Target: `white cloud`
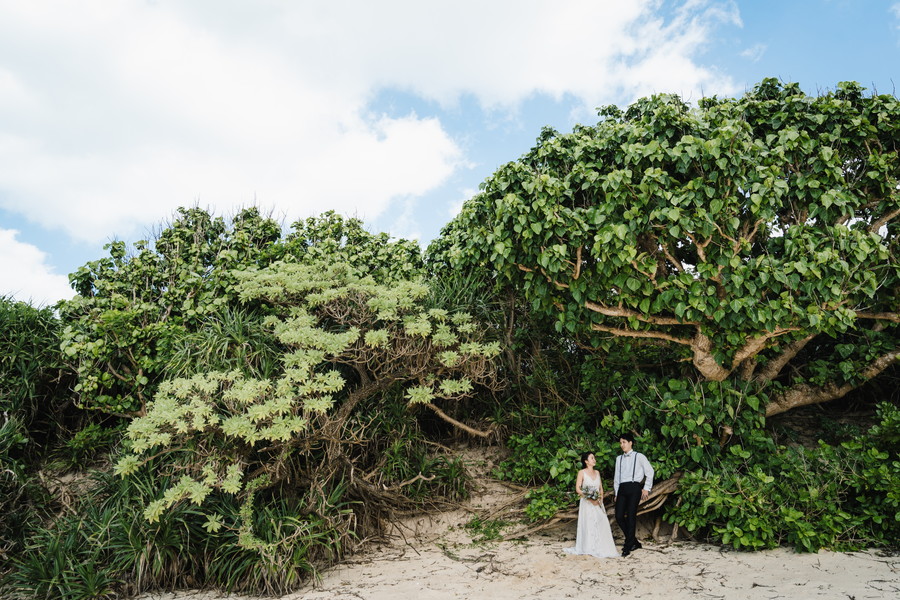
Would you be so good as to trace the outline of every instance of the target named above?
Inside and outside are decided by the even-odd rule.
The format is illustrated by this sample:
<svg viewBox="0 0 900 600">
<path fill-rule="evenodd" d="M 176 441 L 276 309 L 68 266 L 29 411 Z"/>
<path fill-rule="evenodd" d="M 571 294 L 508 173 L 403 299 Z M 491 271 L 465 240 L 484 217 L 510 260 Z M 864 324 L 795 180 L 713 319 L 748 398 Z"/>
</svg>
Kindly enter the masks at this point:
<svg viewBox="0 0 900 600">
<path fill-rule="evenodd" d="M 51 305 L 60 299 L 74 297 L 74 291 L 68 286 L 68 277 L 54 273 L 46 263 L 46 254 L 34 246 L 17 240 L 18 231 L 7 229 L 0 229 L 0 288 L 5 296 L 11 296 L 17 300 L 31 303 L 35 306 Z"/>
<path fill-rule="evenodd" d="M 426 3 L 415 0 L 245 3 L 87 0 L 78 3 L 0 1 L 0 207 L 92 243 L 115 236 L 127 239 L 169 214 L 177 206 L 195 203 L 225 210 L 257 200 L 262 207 L 276 205 L 292 219 L 330 208 L 372 220 L 392 204 L 436 189 L 467 162 L 459 143 L 436 117 L 370 114 L 370 103 L 380 89 L 401 89 L 450 108 L 468 93 L 488 109 L 511 109 L 534 94 L 577 97 L 587 106 L 626 101 L 650 92 L 672 91 L 688 97 L 734 91 L 731 80 L 696 62 L 714 26 L 739 22 L 733 1 L 687 0 L 664 21 L 659 0 L 610 3 L 593 0 Z"/>
<path fill-rule="evenodd" d="M 739 54 L 744 58 L 748 59 L 752 62 L 758 62 L 766 52 L 767 48 L 765 44 L 758 43 L 753 46 L 746 49 Z"/>
</svg>

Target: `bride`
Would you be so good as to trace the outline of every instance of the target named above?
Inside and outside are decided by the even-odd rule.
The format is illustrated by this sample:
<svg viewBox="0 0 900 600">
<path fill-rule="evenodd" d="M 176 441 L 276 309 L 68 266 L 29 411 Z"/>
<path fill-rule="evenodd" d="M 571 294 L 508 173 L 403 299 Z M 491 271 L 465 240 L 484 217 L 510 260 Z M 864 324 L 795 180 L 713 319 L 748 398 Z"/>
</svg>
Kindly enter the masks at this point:
<svg viewBox="0 0 900 600">
<path fill-rule="evenodd" d="M 593 453 L 586 452 L 581 455 L 581 461 L 584 468 L 579 471 L 576 482 L 576 492 L 580 498 L 577 526 L 576 543 L 574 547 L 565 548 L 565 552 L 572 554 L 586 554 L 601 558 L 619 557 L 612 535 L 610 524 L 602 504 L 603 492 L 602 484 L 599 472 L 595 470 L 596 459 Z"/>
</svg>

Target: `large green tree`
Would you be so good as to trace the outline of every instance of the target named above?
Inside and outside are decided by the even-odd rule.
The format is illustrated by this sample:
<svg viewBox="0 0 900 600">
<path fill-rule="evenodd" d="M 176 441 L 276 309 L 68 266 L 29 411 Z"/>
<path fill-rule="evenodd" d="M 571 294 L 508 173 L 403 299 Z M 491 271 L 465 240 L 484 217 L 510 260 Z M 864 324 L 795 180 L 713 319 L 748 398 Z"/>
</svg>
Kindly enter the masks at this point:
<svg viewBox="0 0 900 600">
<path fill-rule="evenodd" d="M 279 223 L 261 214 L 257 208 L 242 209 L 230 219 L 215 217 L 201 208 L 181 208 L 171 222 L 162 227 L 150 241 L 142 240 L 130 245 L 118 240 L 107 245 L 109 256 L 85 264 L 69 277 L 78 296 L 62 305 L 63 351 L 78 372 L 77 395 L 80 406 L 126 416 L 142 415 L 157 385 L 168 376 L 189 374 L 193 361 L 202 368 L 227 368 L 231 363 L 252 366 L 258 375 L 271 373 L 272 352 L 266 352 L 259 331 L 260 315 L 237 301 L 237 271 L 266 266 L 274 261 L 309 262 L 341 253 L 344 260 L 380 279 L 394 276 L 415 277 L 423 267 L 417 243 L 368 232 L 359 219 L 346 219 L 330 211 L 292 224 L 285 236 Z M 218 365 L 195 359 L 204 352 L 211 358 L 218 354 Z M 253 361 L 243 361 L 249 352 L 258 352 Z"/>
<path fill-rule="evenodd" d="M 398 387 L 411 405 L 427 405 L 439 418 L 471 434 L 487 435 L 453 417 L 440 404 L 472 395 L 480 386 L 497 387 L 498 381 L 494 358 L 500 353 L 499 343 L 484 341 L 485 331 L 468 314 L 427 307 L 428 288 L 420 282 L 396 279 L 383 284 L 353 268 L 339 255 L 327 260 L 315 259 L 303 264 L 277 262 L 264 269 L 238 272 L 238 291 L 243 301 L 262 301 L 272 306 L 271 332 L 284 346 L 282 374 L 274 378 L 251 378 L 237 371 L 204 373 L 163 382 L 145 414 L 132 422 L 128 429 L 129 450 L 116 467 L 123 476 L 162 456 L 183 457 L 169 462 L 162 470 L 181 477 L 148 506 L 145 515 L 154 522 L 173 505 L 185 499 L 199 505 L 213 492 L 237 495 L 246 503 L 240 544 L 245 547 L 263 549 L 250 528 L 253 497 L 256 491 L 290 481 L 293 488 L 324 489 L 344 481 L 352 497 L 366 499 L 366 511 L 373 511 L 392 491 L 371 481 L 381 470 L 365 463 L 358 449 L 368 443 L 359 422 L 372 418 L 354 410 L 362 403 L 387 396 L 387 391 Z M 223 523 L 218 515 L 210 515 L 209 529 L 218 529 Z"/>
<path fill-rule="evenodd" d="M 601 109 L 597 126 L 579 126 L 565 136 L 547 128 L 529 154 L 496 170 L 429 251 L 433 261 L 463 268 L 484 267 L 522 292 L 536 312 L 555 320 L 557 329 L 596 348 L 621 349 L 624 343 L 661 346 L 694 366 L 692 378 L 702 381 L 746 380 L 765 384 L 777 381 L 766 410 L 770 416 L 797 406 L 836 399 L 888 369 L 898 359 L 900 199 L 900 102 L 891 95 L 866 95 L 858 84 L 841 83 L 835 91 L 811 98 L 794 85 L 765 80 L 740 99 L 705 98 L 694 109 L 672 95 L 660 95 L 640 100 L 624 111 L 612 106 Z"/>
<path fill-rule="evenodd" d="M 115 241 L 107 245 L 109 256 L 88 263 L 69 276 L 77 296 L 62 304 L 60 312 L 64 327 L 62 348 L 78 373 L 77 398 L 82 407 L 123 415 L 141 414 L 178 349 L 177 338 L 200 327 L 235 301 L 233 269 L 268 263 L 272 258 L 266 252 L 282 235 L 278 223 L 261 215 L 256 208 L 241 210 L 229 222 L 198 208 L 181 209 L 171 222 L 160 230 L 153 241 L 139 240 L 130 249 L 124 241 Z"/>
</svg>

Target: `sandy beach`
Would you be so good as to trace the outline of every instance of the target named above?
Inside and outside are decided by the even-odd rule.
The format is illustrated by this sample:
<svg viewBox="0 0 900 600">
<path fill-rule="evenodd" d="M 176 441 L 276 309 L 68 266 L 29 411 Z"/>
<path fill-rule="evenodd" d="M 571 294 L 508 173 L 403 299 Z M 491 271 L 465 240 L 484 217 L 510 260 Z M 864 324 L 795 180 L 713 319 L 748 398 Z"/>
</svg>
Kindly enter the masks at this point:
<svg viewBox="0 0 900 600">
<path fill-rule="evenodd" d="M 489 597 L 495 600 L 520 600 L 536 598 L 664 598 L 671 600 L 702 598 L 755 599 L 795 598 L 897 599 L 900 595 L 900 559 L 867 552 L 796 555 L 785 549 L 752 554 L 722 551 L 712 546 L 684 543 L 661 547 L 650 544 L 625 559 L 599 559 L 563 555 L 564 541 L 549 539 L 532 542 L 456 551 L 444 548 L 411 548 L 376 552 L 326 573 L 319 587 L 287 596 L 297 600 L 355 599 L 382 600 L 405 598 L 428 600 Z"/>
<path fill-rule="evenodd" d="M 483 545 L 421 544 L 383 546 L 373 549 L 323 573 L 320 583 L 284 597 L 291 600 L 385 600 L 408 599 L 423 600 L 487 598 L 494 600 L 633 598 L 677 600 L 698 598 L 733 599 L 821 598 L 826 599 L 900 599 L 900 557 L 874 552 L 797 554 L 785 549 L 753 553 L 729 551 L 708 545 L 682 541 L 666 546 L 645 542 L 643 548 L 626 558 L 601 560 L 590 557 L 565 555 L 562 549 L 571 543 L 571 537 L 551 531 L 526 542 L 507 542 Z M 144 596 L 145 600 L 211 600 L 223 597 L 238 600 L 246 597 L 208 592 L 186 592 Z"/>
<path fill-rule="evenodd" d="M 482 479 L 478 492 L 466 508 L 427 518 L 411 519 L 395 529 L 388 542 L 373 545 L 343 563 L 320 573 L 320 581 L 286 596 L 286 600 L 432 600 L 482 598 L 494 600 L 633 598 L 676 600 L 700 598 L 719 599 L 900 599 L 900 555 L 877 551 L 844 553 L 823 551 L 813 554 L 799 554 L 784 548 L 760 552 L 742 552 L 691 541 L 666 542 L 668 535 L 661 535 L 658 542 L 652 541 L 646 528 L 641 535 L 644 547 L 625 558 L 609 559 L 566 555 L 563 549 L 574 544 L 575 521 L 565 521 L 516 541 L 474 542 L 466 525 L 474 515 L 495 515 L 504 510 L 513 495 L 498 482 Z M 239 595 L 190 591 L 142 596 L 142 600 L 247 600 Z M 508 532 L 515 532 L 520 525 L 511 525 Z"/>
</svg>

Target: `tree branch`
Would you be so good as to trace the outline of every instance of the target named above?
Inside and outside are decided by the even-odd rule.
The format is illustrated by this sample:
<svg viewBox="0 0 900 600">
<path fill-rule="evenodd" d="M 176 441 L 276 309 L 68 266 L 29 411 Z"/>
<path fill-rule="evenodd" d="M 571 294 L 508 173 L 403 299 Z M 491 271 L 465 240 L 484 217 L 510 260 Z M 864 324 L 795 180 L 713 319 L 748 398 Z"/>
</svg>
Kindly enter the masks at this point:
<svg viewBox="0 0 900 600">
<path fill-rule="evenodd" d="M 592 330 L 605 332 L 620 337 L 651 338 L 664 340 L 688 346 L 692 345 L 692 339 L 680 338 L 660 332 L 623 329 L 608 327 L 597 324 L 591 324 Z"/>
<path fill-rule="evenodd" d="M 900 356 L 900 350 L 895 350 L 879 357 L 860 373 L 862 380 L 859 384 L 848 383 L 840 386 L 830 383 L 823 386 L 813 386 L 806 384 L 797 385 L 787 390 L 766 406 L 766 417 L 770 417 L 798 407 L 827 402 L 841 398 L 854 389 L 878 375 L 894 363 Z"/>
<path fill-rule="evenodd" d="M 661 245 L 661 248 L 665 256 L 673 266 L 677 272 L 684 272 L 685 268 L 682 262 L 674 257 L 667 245 Z"/>
<path fill-rule="evenodd" d="M 693 364 L 708 381 L 723 381 L 730 375 L 735 368 L 745 361 L 756 356 L 765 347 L 768 340 L 797 329 L 789 328 L 767 333 L 749 340 L 736 352 L 730 366 L 723 366 L 716 361 L 712 351 L 712 342 L 709 337 L 704 334 L 699 330 L 690 344 L 693 352 Z"/>
<path fill-rule="evenodd" d="M 435 478 L 435 474 L 428 477 L 423 476 L 421 472 L 419 472 L 418 475 L 403 482 L 399 484 L 389 487 L 383 486 L 384 491 L 396 491 L 419 480 L 424 481 L 431 481 Z"/>
<path fill-rule="evenodd" d="M 550 277 L 542 267 L 538 267 L 538 269 L 530 268 L 520 264 L 516 263 L 516 266 L 521 270 L 527 272 L 535 272 L 537 269 L 547 279 L 547 281 L 561 288 L 569 288 L 570 286 L 566 284 L 559 282 Z"/>
<path fill-rule="evenodd" d="M 879 219 L 875 221 L 868 227 L 868 231 L 872 233 L 876 233 L 881 227 L 885 225 L 899 215 L 900 215 L 900 208 L 894 211 L 885 215 Z"/>
<path fill-rule="evenodd" d="M 707 262 L 705 251 L 706 246 L 713 240 L 711 235 L 706 241 L 702 243 L 698 242 L 692 233 L 686 231 L 686 235 L 690 238 L 694 245 L 697 252 L 698 256 L 702 262 Z"/>
<path fill-rule="evenodd" d="M 430 408 L 442 419 L 454 426 L 472 435 L 478 436 L 483 438 L 487 438 L 491 435 L 491 431 L 480 431 L 452 418 L 435 405 L 431 403 L 425 404 Z"/>
<path fill-rule="evenodd" d="M 751 339 L 737 351 L 731 365 L 736 366 L 745 360 L 758 354 L 765 346 L 770 339 L 798 330 L 800 328 L 787 328 L 783 329 L 779 329 Z"/>
<path fill-rule="evenodd" d="M 881 313 L 855 312 L 856 316 L 859 318 L 869 319 L 884 320 L 891 321 L 896 323 L 900 323 L 900 313 L 891 313 L 887 312 Z"/>
<path fill-rule="evenodd" d="M 582 258 L 582 252 L 583 246 L 579 246 L 576 253 L 576 261 L 575 270 L 573 276 L 573 280 L 577 280 L 580 277 Z"/>
<path fill-rule="evenodd" d="M 689 321 L 685 321 L 670 317 L 665 317 L 649 315 L 636 311 L 619 307 L 608 307 L 592 301 L 585 301 L 585 307 L 590 310 L 607 316 L 629 318 L 635 318 L 643 322 L 660 325 L 683 325 L 696 326 L 700 323 Z"/>
<path fill-rule="evenodd" d="M 648 278 L 651 282 L 656 283 L 656 272 L 652 273 L 652 274 L 642 270 L 638 265 L 636 261 L 632 260 L 631 263 L 632 267 L 638 272 Z"/>
<path fill-rule="evenodd" d="M 817 334 L 813 333 L 806 337 L 796 340 L 785 347 L 781 354 L 768 362 L 753 378 L 756 381 L 771 381 L 780 373 L 784 366 L 798 354 Z"/>
</svg>

